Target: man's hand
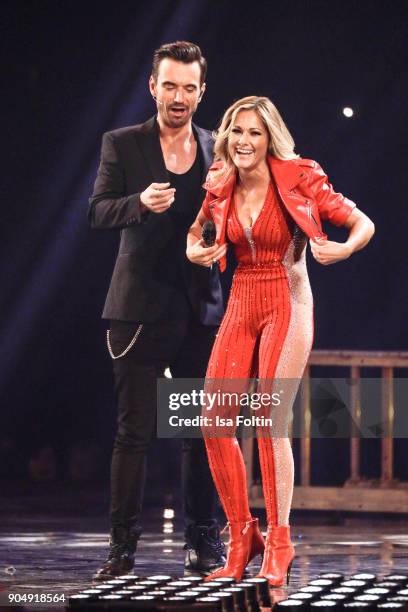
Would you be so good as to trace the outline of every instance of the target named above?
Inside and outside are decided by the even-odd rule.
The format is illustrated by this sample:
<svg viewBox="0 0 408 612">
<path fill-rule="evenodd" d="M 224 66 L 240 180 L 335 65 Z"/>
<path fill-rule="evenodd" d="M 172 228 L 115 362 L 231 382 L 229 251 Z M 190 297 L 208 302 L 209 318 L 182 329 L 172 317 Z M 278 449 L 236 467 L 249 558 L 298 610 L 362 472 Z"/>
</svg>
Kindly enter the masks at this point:
<svg viewBox="0 0 408 612">
<path fill-rule="evenodd" d="M 323 265 L 329 265 L 348 258 L 353 253 L 347 243 L 340 243 L 319 238 L 309 241 L 312 253 L 316 261 Z"/>
<path fill-rule="evenodd" d="M 216 243 L 211 247 L 205 247 L 202 238 L 192 245 L 188 247 L 186 253 L 187 257 L 192 263 L 208 267 L 210 267 L 226 254 L 227 248 L 227 244 L 220 246 Z"/>
<path fill-rule="evenodd" d="M 161 213 L 167 210 L 175 200 L 175 189 L 169 187 L 171 183 L 153 183 L 141 193 L 140 198 L 143 205 L 149 210 L 154 213 Z"/>
</svg>

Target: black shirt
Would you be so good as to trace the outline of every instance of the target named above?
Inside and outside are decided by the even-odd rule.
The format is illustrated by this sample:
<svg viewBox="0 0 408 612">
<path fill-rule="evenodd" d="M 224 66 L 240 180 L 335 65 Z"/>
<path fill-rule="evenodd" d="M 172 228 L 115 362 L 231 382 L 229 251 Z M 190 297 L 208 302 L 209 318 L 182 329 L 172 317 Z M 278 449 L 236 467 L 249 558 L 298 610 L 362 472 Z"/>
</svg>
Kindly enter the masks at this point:
<svg viewBox="0 0 408 612">
<path fill-rule="evenodd" d="M 186 305 L 190 309 L 187 293 L 190 276 L 188 269 L 191 265 L 186 256 L 187 232 L 194 221 L 200 208 L 202 196 L 201 184 L 202 180 L 202 159 L 200 150 L 197 145 L 197 153 L 193 164 L 189 170 L 181 175 L 168 171 L 170 186 L 176 189 L 175 200 L 168 211 L 174 223 L 174 232 L 161 257 L 162 272 L 166 283 L 174 287 L 178 298 L 176 308 L 182 311 Z"/>
<path fill-rule="evenodd" d="M 169 212 L 176 224 L 179 231 L 187 233 L 187 231 L 195 219 L 198 210 L 196 205 L 197 197 L 200 192 L 202 169 L 201 156 L 198 146 L 195 160 L 191 168 L 186 173 L 178 174 L 168 171 L 171 187 L 176 188 L 175 200 L 170 209 Z"/>
</svg>

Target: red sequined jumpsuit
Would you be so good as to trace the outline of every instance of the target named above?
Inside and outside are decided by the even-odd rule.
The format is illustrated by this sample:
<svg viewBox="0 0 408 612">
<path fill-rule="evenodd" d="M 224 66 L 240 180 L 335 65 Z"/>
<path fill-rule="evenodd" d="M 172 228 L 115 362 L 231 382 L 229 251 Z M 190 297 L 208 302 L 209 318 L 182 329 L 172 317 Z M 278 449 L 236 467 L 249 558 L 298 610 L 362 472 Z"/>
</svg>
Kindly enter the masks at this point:
<svg viewBox="0 0 408 612">
<path fill-rule="evenodd" d="M 273 392 L 274 380 L 289 379 L 293 382 L 286 389 L 284 408 L 285 414 L 278 416 L 277 423 L 288 418 L 288 411 L 292 404 L 311 349 L 313 337 L 313 301 L 306 269 L 304 248 L 300 257 L 293 255 L 298 246 L 295 224 L 277 194 L 275 185 L 272 178 L 264 204 L 252 227 L 244 228 L 239 220 L 233 198 L 231 202 L 227 220 L 227 238 L 233 244 L 238 265 L 235 272 L 227 309 L 212 351 L 207 372 L 207 390 L 215 378 L 220 382 L 235 379 L 234 388 L 243 391 L 250 377 L 258 377 L 264 391 Z M 258 431 L 257 439 L 268 525 L 288 525 L 292 497 L 294 473 L 292 449 L 287 435 L 279 433 L 279 425 L 275 431 Z M 203 428 L 210 466 L 228 522 L 240 521 L 245 522 L 251 519 L 247 496 L 245 467 L 240 447 L 235 437 L 212 437 L 213 430 Z M 228 416 L 239 414 L 240 406 L 228 409 Z M 216 406 L 218 414 L 225 414 L 225 406 Z"/>
</svg>

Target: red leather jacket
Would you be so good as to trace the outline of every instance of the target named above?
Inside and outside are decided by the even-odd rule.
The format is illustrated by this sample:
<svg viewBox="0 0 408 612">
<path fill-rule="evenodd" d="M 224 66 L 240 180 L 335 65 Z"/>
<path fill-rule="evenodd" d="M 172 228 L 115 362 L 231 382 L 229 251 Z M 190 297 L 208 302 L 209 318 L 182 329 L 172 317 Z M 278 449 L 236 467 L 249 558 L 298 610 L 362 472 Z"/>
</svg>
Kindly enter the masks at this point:
<svg viewBox="0 0 408 612">
<path fill-rule="evenodd" d="M 319 164 L 315 161 L 307 159 L 297 158 L 290 160 L 283 160 L 268 156 L 268 163 L 282 201 L 291 216 L 308 238 L 322 237 L 327 238 L 322 229 L 321 220 L 327 220 L 338 226 L 343 225 L 356 205 L 340 193 L 335 192 L 326 175 Z M 217 241 L 220 245 L 226 242 L 225 230 L 228 212 L 236 180 L 236 173 L 231 174 L 226 180 L 215 176 L 222 166 L 223 162 L 216 162 L 210 167 L 204 187 L 208 192 L 200 210 L 206 217 L 214 221 L 217 233 Z M 226 257 L 219 260 L 220 270 L 224 272 L 226 265 Z"/>
</svg>

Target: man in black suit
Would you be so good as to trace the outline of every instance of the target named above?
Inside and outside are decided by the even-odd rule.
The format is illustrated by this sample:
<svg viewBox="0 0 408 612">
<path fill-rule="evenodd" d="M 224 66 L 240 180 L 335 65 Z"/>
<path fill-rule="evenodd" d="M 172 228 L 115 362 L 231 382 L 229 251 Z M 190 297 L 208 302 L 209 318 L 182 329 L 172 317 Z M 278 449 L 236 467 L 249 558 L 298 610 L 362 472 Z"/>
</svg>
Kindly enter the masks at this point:
<svg viewBox="0 0 408 612">
<path fill-rule="evenodd" d="M 213 155 L 211 133 L 192 124 L 192 117 L 205 90 L 206 61 L 196 45 L 184 41 L 164 45 L 155 51 L 149 87 L 157 106 L 157 115 L 143 124 L 119 129 L 104 134 L 100 164 L 89 209 L 89 217 L 92 228 L 120 230 L 120 245 L 102 317 L 110 320 L 108 347 L 112 359 L 118 404 L 118 427 L 114 445 L 111 469 L 111 533 L 109 557 L 94 577 L 101 579 L 125 573 L 132 569 L 137 542 L 141 534 L 140 520 L 145 474 L 146 451 L 156 428 L 156 381 L 169 366 L 173 377 L 204 377 L 217 327 L 223 316 L 222 294 L 216 265 L 212 270 L 190 264 L 185 256 L 186 234 L 198 211 L 204 196 L 202 186 Z M 215 516 L 216 496 L 202 439 L 184 440 L 182 466 L 186 531 L 186 567 L 206 573 L 225 562 L 225 553 Z M 209 252 L 215 261 L 222 251 L 215 245 Z"/>
</svg>

